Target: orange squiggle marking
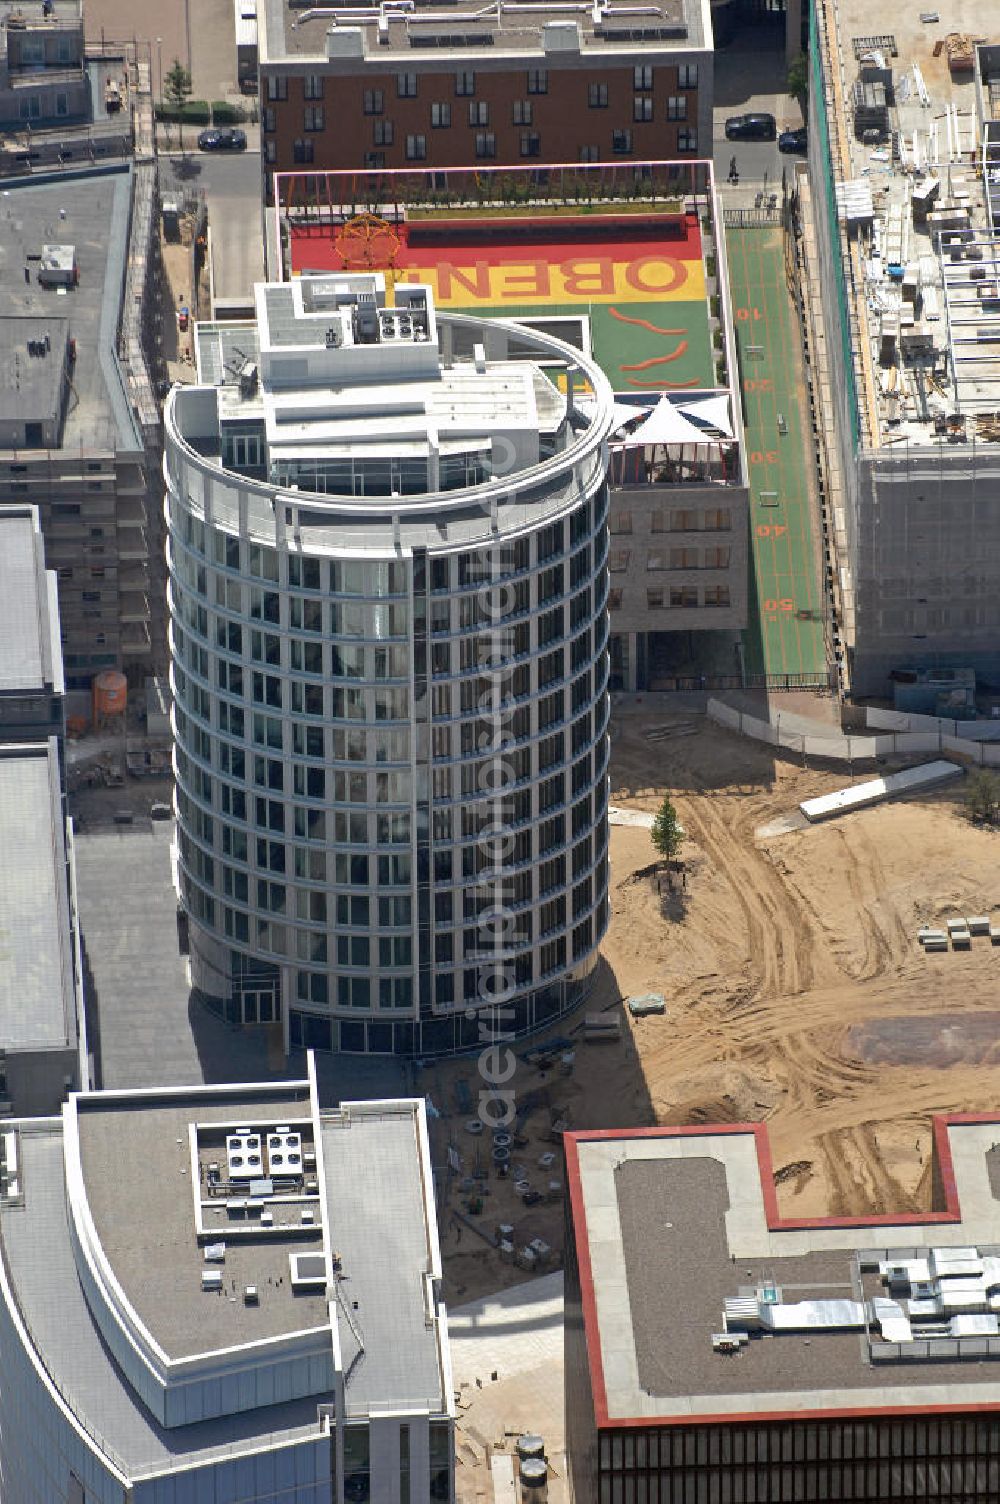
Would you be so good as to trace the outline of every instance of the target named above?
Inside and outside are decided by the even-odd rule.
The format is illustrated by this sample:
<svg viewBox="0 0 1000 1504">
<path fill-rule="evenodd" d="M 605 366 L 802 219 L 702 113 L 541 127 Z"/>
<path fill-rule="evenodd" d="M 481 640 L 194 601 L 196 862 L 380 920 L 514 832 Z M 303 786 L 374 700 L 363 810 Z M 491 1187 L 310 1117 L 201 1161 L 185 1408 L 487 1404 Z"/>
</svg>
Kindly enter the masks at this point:
<svg viewBox="0 0 1000 1504">
<path fill-rule="evenodd" d="M 642 327 L 651 332 L 667 336 L 677 336 L 687 334 L 687 329 L 665 329 L 655 325 L 650 321 L 644 318 L 626 315 L 620 312 L 614 307 L 608 307 L 610 316 L 621 322 Z"/>
<path fill-rule="evenodd" d="M 629 371 L 639 371 L 648 369 L 659 364 L 670 363 L 681 357 L 688 350 L 688 340 L 681 340 L 673 353 L 660 357 L 651 357 L 640 362 L 620 365 L 619 369 L 624 372 Z"/>
<path fill-rule="evenodd" d="M 701 385 L 700 378 L 694 377 L 684 381 L 641 381 L 629 376 L 627 380 L 629 386 L 646 389 L 654 388 L 659 389 L 663 388 L 676 389 L 692 387 Z"/>
</svg>

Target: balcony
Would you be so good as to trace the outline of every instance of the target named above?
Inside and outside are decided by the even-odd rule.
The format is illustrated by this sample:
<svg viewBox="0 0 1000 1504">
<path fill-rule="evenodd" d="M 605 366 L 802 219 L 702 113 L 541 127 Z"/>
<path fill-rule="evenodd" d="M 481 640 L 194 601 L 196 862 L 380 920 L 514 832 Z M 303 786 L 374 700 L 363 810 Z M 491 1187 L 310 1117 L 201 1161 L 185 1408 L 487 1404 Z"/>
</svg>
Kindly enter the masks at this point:
<svg viewBox="0 0 1000 1504">
<path fill-rule="evenodd" d="M 118 544 L 118 551 L 120 560 L 148 560 L 149 554 L 148 540 L 145 529 L 141 527 L 127 527 L 119 533 Z"/>
<path fill-rule="evenodd" d="M 148 656 L 151 650 L 151 640 L 149 630 L 145 623 L 124 623 L 122 630 L 121 651 L 124 656 Z"/>
<path fill-rule="evenodd" d="M 123 591 L 120 597 L 119 618 L 122 623 L 148 622 L 150 617 L 149 601 L 147 595 L 141 590 Z"/>
</svg>

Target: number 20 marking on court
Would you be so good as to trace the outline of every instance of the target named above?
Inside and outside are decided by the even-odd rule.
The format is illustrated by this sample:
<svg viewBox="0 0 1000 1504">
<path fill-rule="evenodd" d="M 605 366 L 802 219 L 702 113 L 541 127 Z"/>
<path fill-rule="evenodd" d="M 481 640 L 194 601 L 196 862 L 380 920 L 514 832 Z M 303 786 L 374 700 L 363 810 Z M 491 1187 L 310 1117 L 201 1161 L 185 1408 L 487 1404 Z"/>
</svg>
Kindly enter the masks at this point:
<svg viewBox="0 0 1000 1504">
<path fill-rule="evenodd" d="M 763 538 L 770 538 L 774 539 L 779 538 L 787 533 L 788 529 L 787 525 L 772 525 L 762 524 L 757 526 L 756 531 L 757 536 Z"/>
</svg>

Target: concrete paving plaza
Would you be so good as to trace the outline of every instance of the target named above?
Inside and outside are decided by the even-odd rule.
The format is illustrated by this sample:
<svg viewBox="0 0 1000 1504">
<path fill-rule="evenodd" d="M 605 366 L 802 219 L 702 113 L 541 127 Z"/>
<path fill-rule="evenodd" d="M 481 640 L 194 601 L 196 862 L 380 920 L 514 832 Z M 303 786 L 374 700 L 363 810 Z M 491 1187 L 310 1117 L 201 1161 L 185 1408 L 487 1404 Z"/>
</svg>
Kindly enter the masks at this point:
<svg viewBox="0 0 1000 1504">
<path fill-rule="evenodd" d="M 172 824 L 136 815 L 134 825 L 115 825 L 108 819 L 88 820 L 76 838 L 77 882 L 88 979 L 88 1025 L 91 1051 L 97 1062 L 96 1084 L 110 1089 L 210 1082 L 256 1081 L 305 1076 L 305 1055 L 296 1051 L 286 1065 L 278 1039 L 268 1029 L 239 1031 L 212 1014 L 191 994 L 186 961 L 178 949 L 175 896 L 171 868 Z M 414 1090 L 412 1070 L 391 1057 L 374 1058 L 317 1056 L 317 1073 L 324 1106 L 352 1096 L 359 1099 L 407 1094 Z M 122 805 L 128 802 L 120 790 L 113 790 Z"/>
<path fill-rule="evenodd" d="M 136 40 L 149 54 L 155 97 L 162 95 L 162 81 L 176 58 L 192 73 L 193 99 L 219 100 L 238 94 L 233 0 L 131 0 L 85 0 L 85 23 L 88 42 Z"/>
</svg>

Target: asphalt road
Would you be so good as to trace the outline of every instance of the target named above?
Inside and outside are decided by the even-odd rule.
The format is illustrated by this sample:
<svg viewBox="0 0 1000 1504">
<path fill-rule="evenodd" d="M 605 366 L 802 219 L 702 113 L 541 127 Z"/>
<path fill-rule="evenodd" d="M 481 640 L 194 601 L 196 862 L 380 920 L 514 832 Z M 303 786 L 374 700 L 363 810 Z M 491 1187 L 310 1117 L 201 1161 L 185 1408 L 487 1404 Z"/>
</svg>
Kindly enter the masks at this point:
<svg viewBox="0 0 1000 1504">
<path fill-rule="evenodd" d="M 159 154 L 164 194 L 174 186 L 180 191 L 204 193 L 208 207 L 215 300 L 249 300 L 255 282 L 264 280 L 261 214 L 260 154 L 256 150 L 237 153 L 199 152 L 192 137 L 192 150 L 183 158 L 178 154 Z"/>
<path fill-rule="evenodd" d="M 766 112 L 775 116 L 778 131 L 802 125 L 800 106 L 787 94 L 787 75 L 783 49 L 775 45 L 767 50 L 750 50 L 735 42 L 729 48 L 716 54 L 713 157 L 718 181 L 725 185 L 731 159 L 735 155 L 741 187 L 765 188 L 765 183 L 779 189 L 783 167 L 791 168 L 797 157 L 779 153 L 776 142 L 728 141 L 725 136 L 725 121 L 728 116 L 752 112 Z"/>
</svg>

